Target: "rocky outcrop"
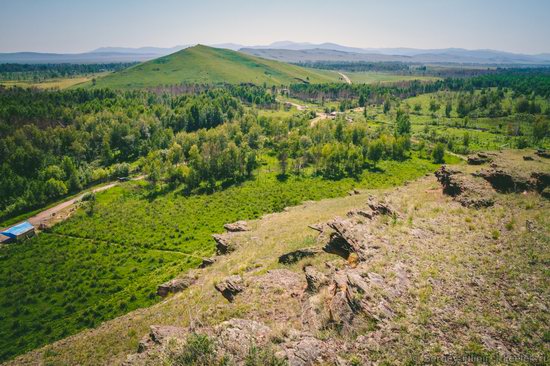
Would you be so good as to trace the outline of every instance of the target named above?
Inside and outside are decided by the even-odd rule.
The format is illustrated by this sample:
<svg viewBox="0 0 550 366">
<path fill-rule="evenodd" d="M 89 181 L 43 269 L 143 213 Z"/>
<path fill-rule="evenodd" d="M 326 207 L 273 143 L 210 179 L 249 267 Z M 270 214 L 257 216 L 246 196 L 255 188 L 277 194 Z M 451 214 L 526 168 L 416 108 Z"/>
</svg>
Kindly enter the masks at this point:
<svg viewBox="0 0 550 366">
<path fill-rule="evenodd" d="M 199 268 L 204 268 L 208 267 L 212 265 L 216 262 L 217 258 L 215 257 L 211 257 L 207 258 L 203 258 L 202 261 L 201 266 L 200 264 Z"/>
<path fill-rule="evenodd" d="M 280 264 L 291 264 L 301 260 L 308 257 L 312 257 L 320 253 L 322 251 L 318 248 L 303 248 L 281 255 L 278 260 Z"/>
<path fill-rule="evenodd" d="M 232 252 L 236 249 L 234 245 L 230 242 L 229 237 L 227 234 L 213 234 L 212 236 L 214 240 L 216 243 L 216 251 L 218 255 L 222 255 L 227 254 Z"/>
<path fill-rule="evenodd" d="M 366 259 L 368 255 L 368 243 L 373 241 L 365 225 L 361 225 L 352 219 L 336 218 L 326 224 L 334 231 L 330 235 L 330 239 L 323 249 L 328 253 L 335 254 L 347 259 L 353 254 L 357 255 L 360 260 Z"/>
<path fill-rule="evenodd" d="M 224 227 L 228 232 L 241 232 L 248 231 L 250 230 L 246 221 L 237 221 L 237 222 L 225 224 Z"/>
<path fill-rule="evenodd" d="M 329 304 L 330 316 L 332 321 L 344 327 L 352 326 L 356 317 L 360 315 L 365 315 L 369 318 L 379 321 L 393 317 L 394 313 L 387 299 L 387 286 L 382 276 L 375 273 L 368 273 L 361 269 L 354 269 L 348 268 L 335 273 L 330 289 L 332 297 Z"/>
<path fill-rule="evenodd" d="M 226 278 L 220 282 L 215 285 L 216 290 L 218 290 L 228 301 L 232 302 L 237 294 L 238 294 L 244 290 L 242 277 L 237 275 L 233 275 Z"/>
<path fill-rule="evenodd" d="M 524 175 L 516 171 L 495 168 L 482 170 L 473 174 L 474 176 L 483 178 L 492 185 L 493 188 L 497 191 L 505 193 L 514 192 L 519 192 L 533 189 L 533 183 L 529 176 Z"/>
<path fill-rule="evenodd" d="M 314 337 L 308 333 L 292 331 L 281 345 L 281 350 L 276 355 L 287 362 L 289 366 L 302 366 L 325 365 L 335 365 L 337 361 L 337 353 L 338 349 L 334 343 L 330 341 L 323 341 Z"/>
<path fill-rule="evenodd" d="M 187 329 L 179 327 L 171 326 L 152 325 L 150 328 L 150 332 L 144 337 L 139 341 L 138 347 L 138 353 L 142 353 L 147 351 L 156 346 L 161 345 L 165 343 L 170 339 L 185 339 L 188 333 Z"/>
<path fill-rule="evenodd" d="M 307 266 L 302 270 L 304 271 L 307 283 L 307 292 L 314 293 L 318 292 L 321 287 L 326 286 L 329 282 L 328 277 L 324 274 L 319 271 L 312 266 Z"/>
<path fill-rule="evenodd" d="M 482 153 L 477 153 L 477 154 L 469 156 L 468 156 L 467 160 L 468 164 L 473 165 L 479 165 L 488 163 L 492 161 L 492 158 L 487 155 L 488 154 Z"/>
<path fill-rule="evenodd" d="M 443 193 L 454 197 L 459 195 L 465 190 L 465 186 L 462 172 L 452 169 L 448 168 L 444 165 L 435 172 L 435 176 L 442 186 L 443 189 Z"/>
<path fill-rule="evenodd" d="M 218 325 L 215 329 L 215 336 L 218 349 L 220 353 L 226 354 L 230 354 L 232 359 L 238 364 L 246 358 L 249 353 L 251 347 L 256 347 L 263 348 L 269 343 L 272 332 L 270 328 L 260 322 L 242 319 L 231 319 Z"/>
<path fill-rule="evenodd" d="M 375 215 L 381 215 L 398 216 L 398 214 L 396 210 L 389 203 L 385 202 L 378 201 L 371 197 L 370 197 L 367 203 L 368 207 L 373 211 Z"/>
<path fill-rule="evenodd" d="M 180 278 L 176 278 L 162 284 L 157 287 L 157 295 L 162 297 L 166 297 L 171 293 L 176 293 L 184 290 L 190 286 L 195 282 L 195 278 L 191 276 Z"/>
<path fill-rule="evenodd" d="M 457 202 L 466 207 L 479 208 L 492 206 L 494 203 L 493 191 L 486 183 L 473 177 L 466 175 L 457 170 L 449 169 L 445 166 L 443 166 L 435 172 L 435 176 L 442 186 L 444 194 L 452 196 Z"/>
</svg>

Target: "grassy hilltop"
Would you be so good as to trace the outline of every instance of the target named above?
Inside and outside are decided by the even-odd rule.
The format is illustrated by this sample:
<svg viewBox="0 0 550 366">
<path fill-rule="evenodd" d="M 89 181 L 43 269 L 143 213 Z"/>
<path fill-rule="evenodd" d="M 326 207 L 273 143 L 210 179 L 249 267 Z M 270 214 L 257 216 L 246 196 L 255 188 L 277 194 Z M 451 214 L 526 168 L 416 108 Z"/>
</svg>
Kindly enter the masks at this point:
<svg viewBox="0 0 550 366">
<path fill-rule="evenodd" d="M 122 89 L 129 88 L 143 88 L 184 83 L 248 83 L 276 85 L 304 82 L 318 83 L 339 81 L 338 74 L 330 71 L 312 70 L 280 62 L 255 57 L 231 50 L 214 48 L 201 45 L 197 45 L 164 57 L 140 64 L 96 80 L 95 87 L 100 88 L 106 87 Z M 87 85 L 93 87 L 92 82 Z"/>
</svg>

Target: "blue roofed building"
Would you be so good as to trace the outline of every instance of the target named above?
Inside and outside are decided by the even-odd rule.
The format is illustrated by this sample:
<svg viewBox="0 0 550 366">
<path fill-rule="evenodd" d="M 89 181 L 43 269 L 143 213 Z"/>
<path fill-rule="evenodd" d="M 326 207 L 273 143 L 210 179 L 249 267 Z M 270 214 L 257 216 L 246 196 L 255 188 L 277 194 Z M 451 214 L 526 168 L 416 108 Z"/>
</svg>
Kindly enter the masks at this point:
<svg viewBox="0 0 550 366">
<path fill-rule="evenodd" d="M 34 226 L 27 221 L 26 221 L 1 231 L 0 233 L 9 239 L 4 241 L 17 241 L 25 239 L 31 237 L 35 235 L 35 230 Z"/>
</svg>

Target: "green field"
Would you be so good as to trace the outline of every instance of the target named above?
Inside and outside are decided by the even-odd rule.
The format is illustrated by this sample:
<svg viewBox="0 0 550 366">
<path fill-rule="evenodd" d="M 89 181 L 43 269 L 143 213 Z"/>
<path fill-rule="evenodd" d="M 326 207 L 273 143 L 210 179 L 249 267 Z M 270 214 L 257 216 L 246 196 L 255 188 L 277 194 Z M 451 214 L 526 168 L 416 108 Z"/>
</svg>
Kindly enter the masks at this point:
<svg viewBox="0 0 550 366">
<path fill-rule="evenodd" d="M 143 63 L 98 79 L 94 87 L 99 88 L 107 87 L 121 89 L 146 88 L 187 83 L 230 83 L 234 84 L 247 83 L 274 85 L 286 85 L 291 83 L 308 82 L 315 83 L 338 82 L 338 73 L 308 69 L 280 62 L 264 59 L 225 49 L 219 49 L 198 45 L 158 59 Z M 91 82 L 86 86 L 93 87 Z"/>
<path fill-rule="evenodd" d="M 223 231 L 223 224 L 240 219 L 253 219 L 305 201 L 345 195 L 352 187 L 365 188 L 378 188 L 398 185 L 434 170 L 437 166 L 428 161 L 414 157 L 404 162 L 384 161 L 379 164 L 380 172 L 365 171 L 359 180 L 347 179 L 332 181 L 314 177 L 290 177 L 285 181 L 278 180 L 276 174 L 265 166 L 255 179 L 216 193 L 185 196 L 178 190 L 154 197 L 144 183 L 130 182 L 98 194 L 93 213 L 82 208 L 69 220 L 53 228 L 52 233 L 44 233 L 26 243 L 2 247 L 0 261 L 0 291 L 2 320 L 0 324 L 0 359 L 5 359 L 74 333 L 84 328 L 96 326 L 103 321 L 157 301 L 155 294 L 157 285 L 199 264 L 201 257 L 213 255 L 215 245 L 210 234 Z"/>
</svg>

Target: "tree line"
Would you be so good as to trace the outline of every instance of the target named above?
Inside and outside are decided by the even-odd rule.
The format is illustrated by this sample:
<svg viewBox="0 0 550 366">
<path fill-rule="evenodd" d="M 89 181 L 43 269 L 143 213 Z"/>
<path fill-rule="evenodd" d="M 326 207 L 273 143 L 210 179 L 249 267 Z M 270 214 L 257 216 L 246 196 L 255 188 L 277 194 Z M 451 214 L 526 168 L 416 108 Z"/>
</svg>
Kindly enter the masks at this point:
<svg viewBox="0 0 550 366">
<path fill-rule="evenodd" d="M 0 80 L 26 80 L 39 81 L 48 79 L 72 77 L 110 71 L 112 72 L 121 70 L 137 64 L 137 62 L 131 62 L 129 63 L 114 63 L 92 64 L 71 64 L 67 63 L 55 64 L 24 64 L 8 63 L 0 64 Z"/>
</svg>

